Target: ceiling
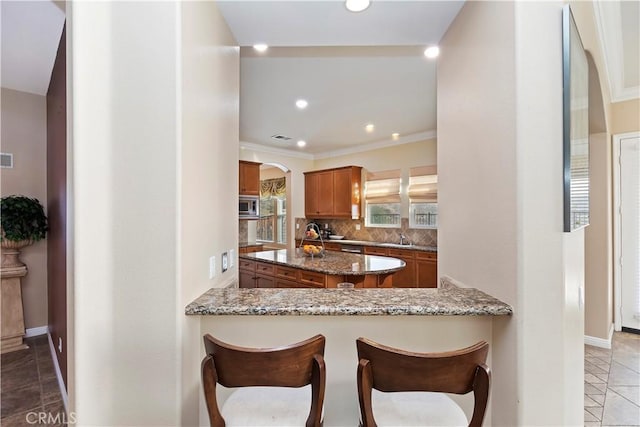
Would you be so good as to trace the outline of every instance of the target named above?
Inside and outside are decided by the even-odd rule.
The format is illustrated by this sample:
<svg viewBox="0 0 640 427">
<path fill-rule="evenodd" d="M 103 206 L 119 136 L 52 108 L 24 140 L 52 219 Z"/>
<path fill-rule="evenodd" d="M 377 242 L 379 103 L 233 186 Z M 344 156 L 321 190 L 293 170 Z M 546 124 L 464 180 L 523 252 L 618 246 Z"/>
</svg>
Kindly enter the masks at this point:
<svg viewBox="0 0 640 427">
<path fill-rule="evenodd" d="M 363 13 L 348 12 L 343 1 L 219 1 L 219 7 L 241 48 L 240 138 L 245 147 L 283 149 L 320 157 L 427 139 L 435 136 L 436 120 L 436 62 L 424 56 L 425 47 L 437 44 L 463 5 L 463 1 L 374 1 Z M 264 53 L 257 53 L 250 45 L 265 43 L 271 47 Z M 310 102 L 305 110 L 297 109 L 294 102 L 301 98 Z M 287 141 L 272 139 L 272 135 L 282 135 L 292 138 Z M 303 148 L 296 147 L 297 140 L 304 140 L 307 145 Z M 372 132 L 365 131 L 365 125 L 372 123 L 375 127 Z M 399 133 L 397 139 L 392 139 L 392 133 Z"/>
<path fill-rule="evenodd" d="M 46 95 L 65 18 L 64 6 L 63 2 L 41 1 L 0 1 L 1 25 L 1 55 L 0 82 L 2 87 L 42 95 Z"/>
<path fill-rule="evenodd" d="M 368 9 L 360 13 L 347 12 L 342 1 L 255 1 L 219 0 L 218 5 L 240 45 L 249 46 L 260 42 L 273 46 L 264 55 L 258 55 L 250 48 L 241 48 L 241 140 L 246 143 L 271 150 L 284 148 L 286 153 L 310 157 L 320 157 L 429 138 L 435 134 L 435 63 L 421 55 L 424 47 L 438 42 L 463 5 L 462 1 L 428 1 L 374 0 Z M 40 95 L 46 94 L 64 21 L 64 1 L 11 1 L 1 0 L 1 86 Z M 612 102 L 640 98 L 640 1 L 595 1 L 594 6 L 595 20 L 604 53 Z M 303 138 L 308 144 L 304 149 L 274 141 L 269 136 L 281 133 L 292 138 L 289 144 Z M 294 105 L 295 100 L 302 97 L 310 101 L 307 110 L 297 110 Z M 366 133 L 363 127 L 368 123 L 376 124 L 374 132 Z M 393 132 L 401 134 L 397 142 L 390 139 Z"/>
</svg>

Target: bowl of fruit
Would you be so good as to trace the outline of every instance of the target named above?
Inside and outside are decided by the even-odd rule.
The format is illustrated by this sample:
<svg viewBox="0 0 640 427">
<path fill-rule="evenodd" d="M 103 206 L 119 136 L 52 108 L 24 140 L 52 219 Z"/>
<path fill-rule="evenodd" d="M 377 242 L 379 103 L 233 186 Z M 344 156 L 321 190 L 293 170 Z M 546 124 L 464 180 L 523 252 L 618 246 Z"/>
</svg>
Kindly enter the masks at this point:
<svg viewBox="0 0 640 427">
<path fill-rule="evenodd" d="M 303 253 L 307 256 L 312 257 L 319 256 L 323 256 L 324 254 L 324 250 L 322 246 L 307 244 L 302 246 Z"/>
</svg>

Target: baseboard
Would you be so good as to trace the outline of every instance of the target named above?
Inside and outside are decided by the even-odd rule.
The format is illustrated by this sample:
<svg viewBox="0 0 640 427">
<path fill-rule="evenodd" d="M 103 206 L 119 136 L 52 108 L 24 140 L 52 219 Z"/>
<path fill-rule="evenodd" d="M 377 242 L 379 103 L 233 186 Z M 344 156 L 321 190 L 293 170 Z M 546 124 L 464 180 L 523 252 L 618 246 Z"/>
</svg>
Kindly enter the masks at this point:
<svg viewBox="0 0 640 427">
<path fill-rule="evenodd" d="M 27 338 L 48 334 L 49 331 L 48 326 L 40 326 L 42 327 L 29 328 L 25 330 L 25 338 Z"/>
<path fill-rule="evenodd" d="M 56 352 L 56 348 L 52 340 L 51 334 L 47 333 L 51 354 L 53 361 L 55 371 L 64 406 L 65 410 L 68 415 L 68 397 L 66 389 L 62 376 Z"/>
<path fill-rule="evenodd" d="M 586 335 L 584 337 L 584 344 L 593 346 L 607 349 L 611 349 L 612 345 L 611 344 L 614 330 L 614 326 L 612 323 L 609 332 L 608 339 L 599 338 Z"/>
</svg>

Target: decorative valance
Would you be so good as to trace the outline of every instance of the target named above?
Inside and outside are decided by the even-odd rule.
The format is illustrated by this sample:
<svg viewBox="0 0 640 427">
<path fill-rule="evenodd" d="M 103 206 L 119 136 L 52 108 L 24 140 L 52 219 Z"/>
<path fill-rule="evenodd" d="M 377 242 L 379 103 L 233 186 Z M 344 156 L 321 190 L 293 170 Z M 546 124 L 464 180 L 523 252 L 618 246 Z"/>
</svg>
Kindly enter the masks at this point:
<svg viewBox="0 0 640 427">
<path fill-rule="evenodd" d="M 260 182 L 261 186 L 260 195 L 261 198 L 286 198 L 286 182 L 285 177 L 280 177 L 282 178 L 278 178 L 263 180 Z"/>
</svg>

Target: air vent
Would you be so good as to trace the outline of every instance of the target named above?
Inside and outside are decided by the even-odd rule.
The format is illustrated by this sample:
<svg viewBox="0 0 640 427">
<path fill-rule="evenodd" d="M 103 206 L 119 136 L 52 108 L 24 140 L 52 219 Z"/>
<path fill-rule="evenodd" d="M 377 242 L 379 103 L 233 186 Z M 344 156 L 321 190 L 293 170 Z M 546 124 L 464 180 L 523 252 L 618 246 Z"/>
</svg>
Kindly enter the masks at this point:
<svg viewBox="0 0 640 427">
<path fill-rule="evenodd" d="M 13 154 L 7 153 L 0 153 L 0 167 L 5 168 L 13 168 Z"/>
<path fill-rule="evenodd" d="M 291 140 L 293 138 L 284 135 L 278 134 L 274 134 L 276 135 L 272 135 L 271 138 L 277 141 L 278 141 L 282 142 Z"/>
</svg>

